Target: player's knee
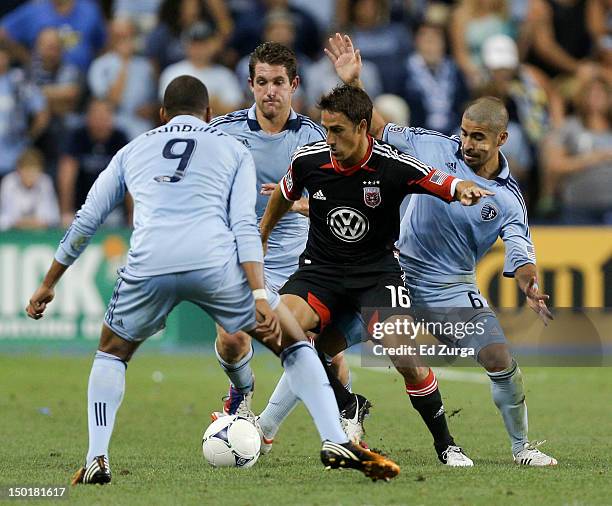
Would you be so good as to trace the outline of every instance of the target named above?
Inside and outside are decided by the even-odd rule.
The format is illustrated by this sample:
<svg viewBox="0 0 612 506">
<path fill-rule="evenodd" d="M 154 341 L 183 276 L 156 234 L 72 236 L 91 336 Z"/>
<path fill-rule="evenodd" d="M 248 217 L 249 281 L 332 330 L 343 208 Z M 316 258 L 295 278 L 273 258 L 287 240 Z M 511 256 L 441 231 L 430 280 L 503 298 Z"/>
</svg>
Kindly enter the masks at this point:
<svg viewBox="0 0 612 506">
<path fill-rule="evenodd" d="M 407 385 L 414 385 L 419 383 L 426 379 L 429 373 L 429 367 L 396 367 L 396 368 L 401 375 L 403 376 L 404 380 Z"/>
<path fill-rule="evenodd" d="M 100 340 L 98 350 L 116 357 L 126 363 L 129 361 L 140 344 L 141 342 L 129 341 L 120 337 L 113 332 L 108 327 L 104 326 Z"/>
<path fill-rule="evenodd" d="M 239 332 L 231 334 L 220 328 L 217 329 L 216 348 L 218 353 L 225 362 L 232 363 L 237 362 L 242 358 L 248 354 L 251 348 L 251 339 L 249 335 L 243 332 Z"/>
<path fill-rule="evenodd" d="M 491 344 L 481 349 L 478 355 L 478 361 L 489 373 L 501 372 L 512 366 L 512 357 L 506 344 Z"/>
</svg>

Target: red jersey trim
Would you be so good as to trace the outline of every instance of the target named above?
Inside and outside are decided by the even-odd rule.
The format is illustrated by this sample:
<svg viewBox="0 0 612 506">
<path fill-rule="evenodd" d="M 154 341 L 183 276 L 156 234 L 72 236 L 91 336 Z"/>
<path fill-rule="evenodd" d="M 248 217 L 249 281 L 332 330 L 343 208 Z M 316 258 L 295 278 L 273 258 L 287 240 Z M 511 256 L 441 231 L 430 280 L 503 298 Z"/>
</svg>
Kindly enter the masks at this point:
<svg viewBox="0 0 612 506">
<path fill-rule="evenodd" d="M 362 169 L 371 172 L 375 172 L 375 170 L 368 167 L 367 168 L 367 164 L 370 159 L 372 155 L 373 147 L 373 138 L 368 133 L 368 148 L 363 158 L 356 164 L 350 167 L 344 168 L 340 164 L 333 156 L 330 151 L 330 157 L 332 166 L 335 172 L 341 175 L 350 176 Z M 328 168 L 328 164 L 326 164 L 320 168 Z"/>
<path fill-rule="evenodd" d="M 294 187 L 292 173 L 292 168 L 290 167 L 288 171 L 282 179 L 280 184 L 281 188 L 281 192 L 286 200 L 295 201 L 299 200 L 301 198 L 301 194 L 296 196 L 294 195 L 293 190 Z"/>
<path fill-rule="evenodd" d="M 311 292 L 309 291 L 307 295 L 307 303 L 315 310 L 319 317 L 320 321 L 319 326 L 321 331 L 330 323 L 331 319 L 331 312 L 329 308 L 319 299 Z"/>
</svg>

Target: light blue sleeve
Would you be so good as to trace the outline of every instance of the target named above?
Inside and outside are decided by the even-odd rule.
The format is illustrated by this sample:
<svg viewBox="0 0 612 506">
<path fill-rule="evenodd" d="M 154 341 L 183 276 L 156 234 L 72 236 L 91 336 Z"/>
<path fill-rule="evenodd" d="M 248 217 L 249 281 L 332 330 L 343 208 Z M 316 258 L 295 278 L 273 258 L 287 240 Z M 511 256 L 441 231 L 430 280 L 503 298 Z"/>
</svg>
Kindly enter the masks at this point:
<svg viewBox="0 0 612 506">
<path fill-rule="evenodd" d="M 124 200 L 126 189 L 122 165 L 121 161 L 125 150 L 121 149 L 113 158 L 107 167 L 98 177 L 89 192 L 85 202 L 81 208 L 76 214 L 74 219 L 64 236 L 55 254 L 55 260 L 64 265 L 71 265 L 79 256 L 86 247 L 92 237 L 111 211 Z"/>
<path fill-rule="evenodd" d="M 536 263 L 535 249 L 531 239 L 526 215 L 517 200 L 517 206 L 511 210 L 510 216 L 503 225 L 500 234 L 505 246 L 505 258 L 503 274 L 506 277 L 514 277 L 516 270 L 523 265 Z"/>
<path fill-rule="evenodd" d="M 394 146 L 401 151 L 413 156 L 417 156 L 417 150 L 415 144 L 415 135 L 413 131 L 410 127 L 402 126 L 392 123 L 387 123 L 384 128 L 382 136 L 382 140 Z"/>
<path fill-rule="evenodd" d="M 239 263 L 250 262 L 258 262 L 263 263 L 263 252 L 261 240 L 257 224 L 255 209 L 257 195 L 256 172 L 254 161 L 251 154 L 245 149 L 241 156 L 240 162 L 230 191 L 229 212 L 229 224 L 236 240 Z"/>
</svg>

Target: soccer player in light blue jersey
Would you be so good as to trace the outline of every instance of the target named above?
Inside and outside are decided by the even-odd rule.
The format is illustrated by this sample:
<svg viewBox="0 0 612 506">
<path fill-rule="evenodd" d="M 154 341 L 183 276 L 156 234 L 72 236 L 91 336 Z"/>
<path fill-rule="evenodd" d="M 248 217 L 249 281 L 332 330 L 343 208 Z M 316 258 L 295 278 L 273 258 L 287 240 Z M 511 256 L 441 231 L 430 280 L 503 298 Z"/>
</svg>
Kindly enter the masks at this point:
<svg viewBox="0 0 612 506">
<path fill-rule="evenodd" d="M 290 388 L 305 404 L 314 420 L 323 442 L 320 459 L 326 466 L 358 469 L 374 479 L 395 477 L 400 468 L 391 461 L 348 442 L 339 421 L 339 411 L 325 372 L 316 352 L 286 307 L 281 302 L 273 312 L 264 289 L 263 252 L 255 214 L 255 169 L 252 156 L 239 142 L 207 123 L 210 118 L 207 88 L 192 76 L 179 76 L 167 86 L 160 115 L 165 125 L 142 134 L 119 151 L 98 178 L 59 246 L 52 264 L 41 285 L 32 296 L 26 309 L 30 318 L 39 319 L 54 296 L 54 287 L 68 267 L 78 258 L 99 226 L 129 190 L 134 200 L 134 227 L 126 265 L 122 268 L 105 316 L 98 350 L 94 359 L 88 384 L 88 413 L 89 447 L 84 466 L 73 476 L 73 485 L 111 482 L 108 448 L 117 412 L 124 394 L 126 364 L 142 342 L 164 327 L 168 315 L 179 302 L 191 301 L 209 314 L 216 322 L 230 332 L 244 331 L 280 355 Z"/>
<path fill-rule="evenodd" d="M 542 452 L 528 440 L 527 408 L 521 371 L 511 354 L 505 337 L 497 319 L 475 284 L 475 266 L 500 236 L 507 248 L 503 275 L 515 278 L 529 305 L 547 325 L 552 316 L 546 305 L 548 296 L 539 292 L 534 247 L 530 237 L 526 207 L 517 183 L 511 176 L 507 161 L 500 149 L 507 140 L 508 113 L 501 101 L 492 97 L 483 97 L 470 104 L 462 115 L 461 136 L 448 137 L 437 132 L 385 123 L 377 113 L 373 115 L 371 132 L 377 137 L 433 166 L 444 168 L 456 177 L 472 179 L 495 194 L 477 206 L 465 208 L 456 205 L 442 206 L 434 200 L 418 195 L 413 196 L 402 219 L 397 246 L 413 306 L 428 309 L 429 315 L 435 314 L 435 308 L 470 308 L 474 309 L 472 323 L 483 322 L 485 333 L 458 340 L 453 336 L 436 336 L 441 340 L 454 346 L 471 349 L 490 378 L 493 399 L 502 417 L 510 439 L 514 460 L 517 464 L 535 466 L 557 465 L 557 460 Z M 407 389 L 413 405 L 420 413 L 431 430 L 432 414 L 441 408 L 436 419 L 445 419 L 440 394 L 431 371 L 426 366 L 403 369 Z M 330 49 L 326 51 L 344 81 L 361 87 L 359 75 L 361 64 L 359 51 L 354 49 L 349 37 L 337 35 L 330 42 Z M 434 436 L 436 449 L 440 457 L 440 448 Z"/>
<path fill-rule="evenodd" d="M 304 145 L 324 139 L 323 129 L 309 118 L 294 111 L 291 106 L 293 95 L 299 84 L 296 56 L 292 50 L 281 44 L 273 42 L 266 42 L 257 47 L 251 55 L 249 63 L 249 84 L 256 102 L 248 109 L 240 110 L 211 120 L 211 125 L 225 132 L 241 142 L 253 156 L 256 168 L 258 195 L 256 206 L 258 222 L 263 215 L 271 193 L 290 165 L 292 153 Z M 304 250 L 308 234 L 308 200 L 303 198 L 294 204 L 292 211 L 284 216 L 269 238 L 264 263 L 266 286 L 275 302 L 278 298 L 277 292 L 297 269 L 299 256 Z M 249 363 L 253 355 L 250 337 L 244 332 L 231 334 L 219 326 L 215 349 L 220 364 L 230 379 L 230 390 L 223 407 L 223 413 L 217 412 L 212 414 L 213 419 L 224 414 L 252 415 L 250 406 L 254 385 L 254 377 Z M 272 435 L 275 431 L 277 414 L 284 413 L 285 407 L 279 404 L 287 385 L 283 381 L 273 396 L 269 408 L 262 416 L 267 435 Z M 339 324 L 341 333 L 361 334 L 360 319 L 349 316 Z M 364 399 L 356 394 L 347 398 L 341 386 L 333 385 L 336 392 L 344 396 L 345 402 L 362 411 L 368 407 L 363 404 Z M 345 373 L 340 379 L 344 385 L 349 385 L 348 370 L 339 354 L 336 365 Z M 262 439 L 265 451 L 271 447 L 272 437 Z"/>
</svg>

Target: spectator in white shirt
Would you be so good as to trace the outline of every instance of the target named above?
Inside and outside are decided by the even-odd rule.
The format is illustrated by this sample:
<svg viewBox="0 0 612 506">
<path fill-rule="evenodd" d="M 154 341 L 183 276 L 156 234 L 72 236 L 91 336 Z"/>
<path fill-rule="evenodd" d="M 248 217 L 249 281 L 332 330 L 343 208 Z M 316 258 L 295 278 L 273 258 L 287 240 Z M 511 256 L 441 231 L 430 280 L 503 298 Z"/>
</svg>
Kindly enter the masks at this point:
<svg viewBox="0 0 612 506">
<path fill-rule="evenodd" d="M 60 217 L 57 199 L 51 178 L 43 172 L 44 168 L 44 162 L 41 152 L 32 148 L 27 148 L 20 156 L 17 162 L 17 169 L 4 177 L 0 185 L 0 230 L 15 229 L 43 229 L 59 225 Z"/>
<path fill-rule="evenodd" d="M 213 30 L 211 26 L 199 21 L 186 32 L 186 47 L 187 59 L 168 66 L 161 74 L 159 86 L 159 96 L 161 101 L 168 84 L 175 78 L 182 75 L 189 75 L 197 78 L 205 84 L 208 90 L 211 108 L 215 116 L 225 114 L 239 108 L 242 102 L 242 92 L 237 78 L 231 70 L 224 66 L 214 63 L 214 59 L 221 47 L 221 37 Z"/>
</svg>

